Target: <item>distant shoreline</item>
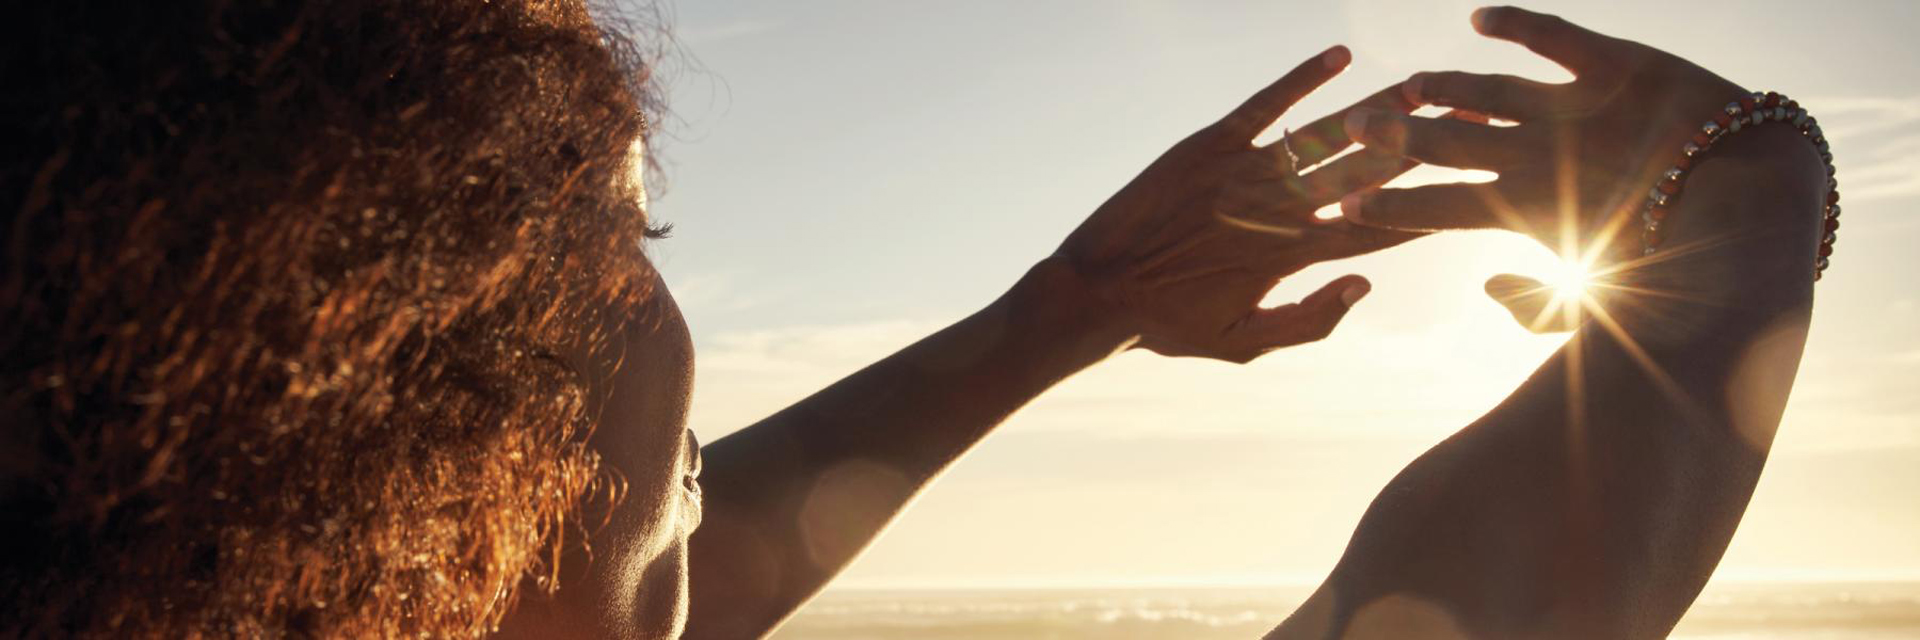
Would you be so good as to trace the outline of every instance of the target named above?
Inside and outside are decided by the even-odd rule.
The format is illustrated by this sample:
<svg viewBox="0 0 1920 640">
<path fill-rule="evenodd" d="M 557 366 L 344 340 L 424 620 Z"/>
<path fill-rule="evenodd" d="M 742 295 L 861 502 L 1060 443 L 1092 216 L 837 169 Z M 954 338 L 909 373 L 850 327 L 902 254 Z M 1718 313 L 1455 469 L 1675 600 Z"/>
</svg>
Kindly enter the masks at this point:
<svg viewBox="0 0 1920 640">
<path fill-rule="evenodd" d="M 1318 582 L 1220 583 L 1211 584 L 1195 581 L 1143 582 L 1136 583 L 1105 583 L 1042 582 L 997 584 L 987 583 L 855 583 L 844 586 L 829 585 L 821 594 L 894 593 L 962 593 L 1145 591 L 1232 591 L 1237 590 L 1254 591 L 1310 590 L 1317 586 Z M 1707 585 L 1706 590 L 1710 591 L 1716 588 L 1761 588 L 1843 586 L 1920 586 L 1920 577 L 1873 577 L 1839 578 L 1808 577 L 1804 578 L 1740 578 L 1716 579 Z"/>
<path fill-rule="evenodd" d="M 861 585 L 830 589 L 804 608 L 774 637 L 783 640 L 1030 640 L 1038 637 L 1053 640 L 1241 640 L 1256 637 L 1279 622 L 1314 590 L 1309 584 L 1203 586 L 1187 584 L 1172 586 L 1118 585 L 1071 586 L 1060 583 L 1006 587 L 979 585 Z M 1843 580 L 1725 580 L 1709 584 L 1670 636 L 1673 640 L 1887 640 L 1920 638 L 1920 579 L 1855 579 Z"/>
</svg>

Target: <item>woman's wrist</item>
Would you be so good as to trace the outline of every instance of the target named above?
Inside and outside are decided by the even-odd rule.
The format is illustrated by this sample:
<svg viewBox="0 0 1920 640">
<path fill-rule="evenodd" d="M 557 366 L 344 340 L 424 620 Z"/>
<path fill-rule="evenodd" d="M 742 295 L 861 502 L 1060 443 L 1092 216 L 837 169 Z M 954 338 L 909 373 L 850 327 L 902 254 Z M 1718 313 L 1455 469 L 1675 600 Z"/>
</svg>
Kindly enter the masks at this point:
<svg viewBox="0 0 1920 640">
<path fill-rule="evenodd" d="M 1701 156 L 1687 178 L 1684 195 L 1672 206 L 1665 240 L 1658 252 L 1636 260 L 1621 275 L 1632 293 L 1612 296 L 1625 324 L 1637 317 L 1653 323 L 1670 323 L 1677 318 L 1693 318 L 1695 326 L 1711 326 L 1723 316 L 1761 317 L 1754 312 L 1800 304 L 1810 295 L 1817 250 L 1824 227 L 1823 212 L 1827 175 L 1817 150 L 1792 126 L 1772 124 L 1719 141 L 1709 154 Z"/>
<path fill-rule="evenodd" d="M 1091 365 L 1131 346 L 1139 340 L 1139 333 L 1129 318 L 1100 295 L 1065 257 L 1054 255 L 1037 262 L 996 304 L 1004 307 L 1012 344 L 1042 357 L 1067 364 L 1076 370 Z"/>
<path fill-rule="evenodd" d="M 1826 178 L 1827 193 L 1819 209 L 1826 234 L 1821 241 L 1814 279 L 1827 267 L 1840 211 L 1831 155 L 1818 120 L 1789 97 L 1773 92 L 1741 92 L 1737 98 L 1711 110 L 1699 109 L 1697 113 L 1711 114 L 1702 124 L 1694 125 L 1683 144 L 1672 145 L 1673 155 L 1653 158 L 1652 169 L 1659 173 L 1638 209 L 1639 246 L 1631 251 L 1636 255 L 1653 255 L 1665 241 L 1675 200 L 1682 197 L 1694 165 L 1716 155 L 1731 156 L 1720 164 L 1758 164 L 1762 170 L 1774 164 L 1791 173 L 1794 160 L 1805 161 L 1805 153 L 1795 153 L 1796 143 L 1784 139 L 1779 132 L 1783 127 L 1798 133 L 1817 150 L 1820 163 L 1816 166 Z M 1750 144 L 1716 154 L 1728 142 L 1757 136 L 1771 137 L 1776 149 L 1755 148 L 1767 146 Z M 1708 93 L 1727 93 L 1725 88 Z"/>
<path fill-rule="evenodd" d="M 1694 169 L 1675 217 L 1674 238 L 1706 255 L 1761 258 L 1770 263 L 1789 264 L 1810 274 L 1827 190 L 1827 176 L 1817 150 L 1791 126 L 1763 126 L 1749 133 L 1724 139 Z"/>
</svg>

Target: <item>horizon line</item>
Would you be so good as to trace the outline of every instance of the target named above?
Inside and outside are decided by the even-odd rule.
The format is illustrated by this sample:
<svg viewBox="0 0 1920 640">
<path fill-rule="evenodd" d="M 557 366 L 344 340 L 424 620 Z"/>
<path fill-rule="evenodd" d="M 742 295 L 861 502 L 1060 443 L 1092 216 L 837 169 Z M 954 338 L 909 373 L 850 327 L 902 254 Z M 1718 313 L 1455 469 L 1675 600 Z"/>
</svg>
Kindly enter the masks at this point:
<svg viewBox="0 0 1920 640">
<path fill-rule="evenodd" d="M 1080 590 L 1191 590 L 1214 589 L 1289 589 L 1310 590 L 1318 587 L 1322 580 L 1251 579 L 1157 578 L 1153 579 L 1093 580 L 1059 580 L 1049 579 L 988 581 L 984 580 L 921 581 L 901 580 L 858 580 L 828 585 L 821 593 L 867 591 L 1057 591 Z M 1772 572 L 1761 574 L 1735 572 L 1730 575 L 1711 578 L 1706 588 L 1725 586 L 1882 584 L 1920 583 L 1920 574 L 1881 574 L 1838 572 Z"/>
</svg>

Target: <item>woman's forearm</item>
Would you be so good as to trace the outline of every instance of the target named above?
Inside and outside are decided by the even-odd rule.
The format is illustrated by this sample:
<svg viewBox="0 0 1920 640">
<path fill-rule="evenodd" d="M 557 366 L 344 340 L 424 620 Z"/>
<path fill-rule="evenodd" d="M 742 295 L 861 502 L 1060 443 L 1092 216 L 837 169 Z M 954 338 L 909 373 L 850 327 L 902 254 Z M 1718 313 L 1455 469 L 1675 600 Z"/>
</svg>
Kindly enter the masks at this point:
<svg viewBox="0 0 1920 640">
<path fill-rule="evenodd" d="M 692 604 L 687 637 L 749 638 L 769 631 L 842 569 L 920 489 L 1009 415 L 1063 378 L 1130 345 L 1166 355 L 1241 361 L 1326 337 L 1370 286 L 1359 276 L 1338 277 L 1296 303 L 1265 307 L 1261 301 L 1279 280 L 1313 264 L 1385 249 L 1419 236 L 1316 219 L 1314 212 L 1350 191 L 1385 183 L 1411 166 L 1396 154 L 1368 151 L 1333 157 L 1352 144 L 1343 133 L 1344 111 L 1317 119 L 1274 145 L 1254 145 L 1254 139 L 1300 99 L 1347 67 L 1352 54 L 1338 45 L 1307 59 L 1225 115 L 1176 143 L 1102 204 L 1010 292 L 984 310 L 844 380 L 800 403 L 706 448 L 706 516 L 690 547 Z M 1404 112 L 1413 108 L 1396 89 L 1373 95 L 1354 106 Z M 1294 166 L 1314 166 L 1306 175 L 1293 172 Z"/>
<path fill-rule="evenodd" d="M 1628 273 L 1622 289 L 1601 292 L 1598 311 L 1568 345 L 1495 410 L 1418 459 L 1384 489 L 1359 526 L 1343 559 L 1325 585 L 1274 637 L 1518 637 L 1664 637 L 1711 575 L 1743 512 L 1767 453 L 1800 357 L 1811 301 L 1811 278 L 1826 177 L 1812 149 L 1788 127 L 1777 126 L 1728 140 L 1694 174 L 1674 215 L 1674 233 L 1657 261 Z"/>
<path fill-rule="evenodd" d="M 779 413 L 704 447 L 704 519 L 690 546 L 692 605 L 686 638 L 742 638 L 763 635 L 801 605 L 853 559 L 919 490 L 1016 410 L 1059 381 L 1122 348 L 1129 338 L 1096 315 L 1100 305 L 1085 299 L 1070 270 L 1051 259 L 1036 267 L 1010 292 L 981 311 L 854 374 Z"/>
</svg>

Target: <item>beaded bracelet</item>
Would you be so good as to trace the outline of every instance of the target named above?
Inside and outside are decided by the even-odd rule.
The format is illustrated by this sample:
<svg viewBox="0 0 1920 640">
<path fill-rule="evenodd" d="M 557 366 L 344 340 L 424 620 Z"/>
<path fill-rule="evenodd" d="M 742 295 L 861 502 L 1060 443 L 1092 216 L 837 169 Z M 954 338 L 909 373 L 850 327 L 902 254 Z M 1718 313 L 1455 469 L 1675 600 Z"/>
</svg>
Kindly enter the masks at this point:
<svg viewBox="0 0 1920 640">
<path fill-rule="evenodd" d="M 1724 137 L 1772 121 L 1789 122 L 1815 145 L 1825 166 L 1829 189 L 1823 209 L 1824 233 L 1814 271 L 1814 280 L 1818 281 L 1829 263 L 1836 237 L 1841 210 L 1835 172 L 1828 143 L 1815 119 L 1793 101 L 1776 92 L 1756 93 L 1727 104 L 1712 120 L 1705 123 L 1682 147 L 1681 154 L 1648 193 L 1642 212 L 1642 233 L 1643 255 L 1652 255 L 1666 238 L 1663 228 L 1672 200 L 1677 197 L 1694 160 Z"/>
</svg>

